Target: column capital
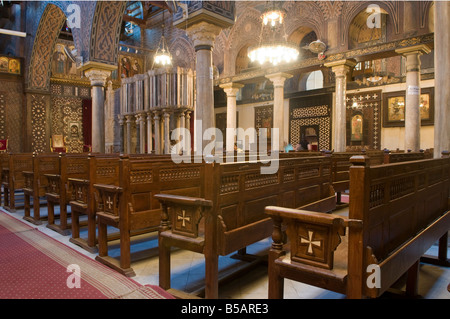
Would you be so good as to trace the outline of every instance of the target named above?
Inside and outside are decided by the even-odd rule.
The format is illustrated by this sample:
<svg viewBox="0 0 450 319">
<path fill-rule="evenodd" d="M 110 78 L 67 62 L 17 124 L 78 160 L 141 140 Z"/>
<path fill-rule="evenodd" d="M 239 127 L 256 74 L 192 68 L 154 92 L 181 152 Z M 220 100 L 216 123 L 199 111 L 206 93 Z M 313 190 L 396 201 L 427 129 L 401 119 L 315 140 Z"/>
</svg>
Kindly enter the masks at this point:
<svg viewBox="0 0 450 319">
<path fill-rule="evenodd" d="M 88 69 L 90 70 L 85 71 L 85 76 L 89 78 L 90 81 L 92 86 L 100 86 L 105 87 L 107 78 L 111 75 L 111 71 L 104 70 L 98 69 Z"/>
<path fill-rule="evenodd" d="M 288 73 L 280 72 L 279 72 L 271 74 L 265 76 L 274 83 L 274 87 L 283 87 L 284 85 L 285 80 L 293 77 L 293 75 Z"/>
<path fill-rule="evenodd" d="M 423 54 L 427 54 L 431 52 L 431 49 L 429 45 L 425 44 L 419 44 L 421 45 L 417 45 L 409 47 L 398 49 L 395 50 L 395 52 L 401 55 L 408 56 L 406 55 L 417 54 L 421 55 Z"/>
<path fill-rule="evenodd" d="M 236 94 L 239 90 L 240 88 L 244 87 L 244 84 L 232 82 L 229 83 L 221 84 L 218 86 L 221 87 L 227 95 L 228 97 L 235 96 L 236 96 Z"/>
<path fill-rule="evenodd" d="M 195 24 L 188 28 L 188 34 L 194 43 L 194 47 L 196 50 L 201 49 L 206 49 L 209 47 L 210 51 L 213 48 L 215 39 L 220 32 L 221 28 L 217 26 L 207 22 L 203 21 Z"/>
<path fill-rule="evenodd" d="M 325 63 L 324 66 L 327 67 L 331 68 L 334 73 L 339 77 L 340 76 L 344 76 L 351 70 L 355 67 L 357 63 L 354 59 L 343 59 L 345 60 L 341 60 Z"/>
</svg>

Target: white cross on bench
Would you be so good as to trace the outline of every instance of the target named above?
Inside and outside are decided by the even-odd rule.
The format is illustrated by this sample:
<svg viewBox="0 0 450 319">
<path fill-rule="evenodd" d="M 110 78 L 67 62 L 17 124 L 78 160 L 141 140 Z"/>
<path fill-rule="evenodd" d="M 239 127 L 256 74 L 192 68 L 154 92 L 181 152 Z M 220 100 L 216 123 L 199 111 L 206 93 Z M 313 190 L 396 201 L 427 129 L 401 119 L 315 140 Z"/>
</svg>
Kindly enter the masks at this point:
<svg viewBox="0 0 450 319">
<path fill-rule="evenodd" d="M 177 220 L 181 220 L 182 222 L 182 227 L 186 227 L 186 224 L 184 223 L 189 222 L 190 224 L 190 217 L 188 216 L 186 216 L 186 214 L 185 210 L 182 210 L 182 215 L 178 215 L 177 218 Z"/>
<path fill-rule="evenodd" d="M 313 249 L 312 247 L 313 245 L 320 248 L 321 246 L 321 240 L 319 240 L 313 241 L 313 231 L 308 231 L 308 239 L 306 239 L 303 237 L 301 237 L 301 244 L 308 244 L 308 248 L 307 251 L 309 254 L 313 254 Z"/>
<path fill-rule="evenodd" d="M 83 192 L 81 187 L 78 188 L 78 193 L 77 191 L 79 198 L 82 198 Z"/>
<path fill-rule="evenodd" d="M 108 209 L 112 210 L 111 209 L 111 207 L 113 203 L 111 200 L 111 198 L 112 197 L 108 196 L 108 200 L 106 202 L 107 206 L 108 204 Z"/>
</svg>

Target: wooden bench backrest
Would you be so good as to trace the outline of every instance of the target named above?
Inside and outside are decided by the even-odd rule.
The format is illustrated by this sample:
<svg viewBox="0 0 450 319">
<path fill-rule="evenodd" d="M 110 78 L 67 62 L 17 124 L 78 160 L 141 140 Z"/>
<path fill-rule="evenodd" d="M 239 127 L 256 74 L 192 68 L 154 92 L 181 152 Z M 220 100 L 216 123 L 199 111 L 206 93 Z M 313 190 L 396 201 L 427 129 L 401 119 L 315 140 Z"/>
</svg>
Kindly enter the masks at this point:
<svg viewBox="0 0 450 319">
<path fill-rule="evenodd" d="M 432 159 L 390 164 L 372 167 L 367 164 L 367 158 L 358 156 L 351 159 L 353 165 L 350 169 L 350 191 L 352 195 L 349 208 L 349 219 L 362 220 L 363 230 L 353 238 L 349 238 L 350 247 L 349 254 L 355 253 L 359 250 L 365 250 L 361 269 L 365 270 L 368 264 L 379 264 L 390 257 L 403 245 L 449 209 L 450 173 L 450 158 Z M 397 266 L 401 275 L 406 269 L 400 271 L 400 264 Z M 363 246 L 357 247 L 357 242 L 361 242 Z M 370 291 L 365 294 L 370 295 Z"/>
<path fill-rule="evenodd" d="M 408 161 L 421 160 L 426 158 L 426 154 L 423 152 L 416 152 L 400 153 L 402 152 L 388 153 L 386 151 L 385 156 L 385 162 L 383 163 L 397 163 L 404 162 Z"/>
<path fill-rule="evenodd" d="M 14 187 L 14 189 L 22 189 L 25 183 L 25 179 L 23 175 L 23 171 L 28 171 L 32 170 L 33 164 L 33 153 L 10 153 L 8 164 L 9 173 L 9 177 L 10 181 L 14 180 L 14 186 L 10 185 L 10 187 Z"/>
<path fill-rule="evenodd" d="M 73 154 L 69 153 L 65 154 L 61 157 L 61 178 L 65 184 L 69 178 L 78 178 L 87 179 L 89 170 L 88 154 L 84 153 L 79 153 Z"/>
<path fill-rule="evenodd" d="M 39 197 L 45 195 L 47 184 L 48 186 L 48 181 L 44 174 L 55 174 L 59 173 L 60 169 L 60 158 L 59 154 L 55 153 L 46 153 L 33 156 L 33 167 L 32 171 L 34 180 L 37 184 Z M 28 188 L 34 188 L 34 185 L 27 185 Z"/>
<path fill-rule="evenodd" d="M 96 183 L 100 196 L 99 201 L 103 207 L 102 211 L 107 214 L 114 216 L 120 216 L 120 218 L 126 218 L 130 225 L 130 229 L 141 229 L 159 226 L 161 214 L 159 201 L 153 195 L 161 193 L 176 195 L 191 196 L 201 196 L 203 192 L 204 167 L 203 163 L 198 164 L 174 163 L 170 156 L 154 156 L 132 157 L 125 155 L 120 158 L 119 163 L 119 175 L 117 188 L 103 188 L 100 183 Z M 119 193 L 122 199 L 123 200 L 119 200 Z"/>
<path fill-rule="evenodd" d="M 270 236 L 271 230 L 271 222 L 264 210 L 266 206 L 275 205 L 294 208 L 307 205 L 332 195 L 334 204 L 334 191 L 331 186 L 331 161 L 329 157 L 318 156 L 314 157 L 299 157 L 280 159 L 278 171 L 272 174 L 261 174 L 261 167 L 267 165 L 258 162 L 213 164 L 207 165 L 206 178 L 213 176 L 213 184 L 206 189 L 211 192 L 204 198 L 211 199 L 214 205 L 212 211 L 218 220 L 219 242 L 219 249 L 223 255 Z M 260 223 L 260 228 L 254 223 Z M 255 228 L 248 228 L 251 224 Z"/>
</svg>

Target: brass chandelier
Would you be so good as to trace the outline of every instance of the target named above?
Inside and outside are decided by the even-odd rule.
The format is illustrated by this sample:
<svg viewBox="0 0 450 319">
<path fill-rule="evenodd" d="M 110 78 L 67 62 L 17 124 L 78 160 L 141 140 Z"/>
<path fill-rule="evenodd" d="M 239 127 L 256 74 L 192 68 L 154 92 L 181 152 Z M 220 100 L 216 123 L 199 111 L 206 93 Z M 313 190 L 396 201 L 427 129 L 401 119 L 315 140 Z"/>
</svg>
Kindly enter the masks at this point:
<svg viewBox="0 0 450 319">
<path fill-rule="evenodd" d="M 288 43 L 285 31 L 284 18 L 286 14 L 285 10 L 278 5 L 276 1 L 269 1 L 265 9 L 261 16 L 262 26 L 259 41 L 259 46 L 249 48 L 248 56 L 252 62 L 258 61 L 260 65 L 268 62 L 275 66 L 281 63 L 288 63 L 294 61 L 298 58 L 299 52 L 298 46 L 293 43 Z"/>
</svg>

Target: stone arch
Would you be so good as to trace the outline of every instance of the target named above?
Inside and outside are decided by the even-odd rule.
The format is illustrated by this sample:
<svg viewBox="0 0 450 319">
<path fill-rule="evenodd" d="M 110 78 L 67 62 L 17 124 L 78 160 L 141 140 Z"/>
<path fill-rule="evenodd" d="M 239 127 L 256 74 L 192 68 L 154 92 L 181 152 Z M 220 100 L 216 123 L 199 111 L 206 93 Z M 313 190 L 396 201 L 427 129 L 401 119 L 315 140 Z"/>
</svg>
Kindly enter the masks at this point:
<svg viewBox="0 0 450 319">
<path fill-rule="evenodd" d="M 195 52 L 193 46 L 189 41 L 182 37 L 177 37 L 176 41 L 172 42 L 169 48 L 173 58 L 173 65 L 185 68 L 189 68 L 195 71 Z"/>
<path fill-rule="evenodd" d="M 392 33 L 397 35 L 400 31 L 399 16 L 399 3 L 395 2 L 385 1 L 372 1 L 374 2 L 360 1 L 356 2 L 350 1 L 344 3 L 343 12 L 346 12 L 346 14 L 342 16 L 342 29 L 343 27 L 341 42 L 342 45 L 349 45 L 349 30 L 352 23 L 356 16 L 367 9 L 368 6 L 374 4 L 379 6 L 382 11 L 386 13 L 389 17 L 390 23 L 390 28 L 386 30 L 388 34 Z"/>
<path fill-rule="evenodd" d="M 287 15 L 285 19 L 286 22 L 285 31 L 289 38 L 292 38 L 294 33 L 301 28 L 308 28 L 312 31 L 314 31 L 318 39 L 325 39 L 326 33 L 323 27 L 327 25 L 322 11 L 316 4 L 308 2 L 294 2 L 292 3 L 286 3 L 285 8 Z"/>
<path fill-rule="evenodd" d="M 118 63 L 119 40 L 123 15 L 125 11 L 127 3 L 126 1 L 98 1 L 95 8 L 94 16 L 92 22 L 92 27 L 90 35 L 90 42 L 88 60 L 94 62 L 102 63 L 112 65 L 117 65 Z"/>
<path fill-rule="evenodd" d="M 58 36 L 66 18 L 64 13 L 56 4 L 49 3 L 46 6 L 40 20 L 35 36 L 28 70 L 27 85 L 28 90 L 49 92 L 51 66 L 53 54 Z"/>
<path fill-rule="evenodd" d="M 358 47 L 362 44 L 365 43 L 365 44 L 377 42 L 385 42 L 385 37 L 386 27 L 383 23 L 380 17 L 380 23 L 382 24 L 380 28 L 376 27 L 368 27 L 367 22 L 371 18 L 372 13 L 365 10 L 361 10 L 355 17 L 351 22 L 348 28 L 348 48 L 353 49 Z M 380 15 L 386 15 L 386 11 L 380 7 Z"/>
<path fill-rule="evenodd" d="M 229 70 L 234 73 L 236 68 L 236 60 L 239 54 L 243 48 L 248 47 L 259 44 L 259 38 L 261 27 L 260 15 L 261 15 L 260 11 L 253 8 L 248 8 L 245 12 L 240 15 L 234 26 L 233 26 L 228 39 L 229 47 Z"/>
</svg>

